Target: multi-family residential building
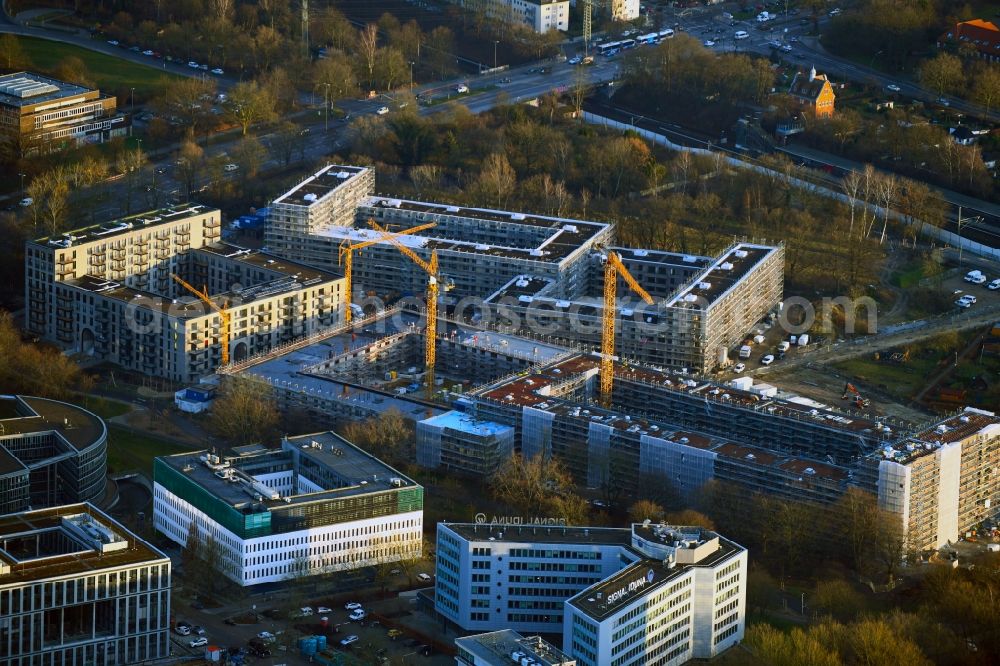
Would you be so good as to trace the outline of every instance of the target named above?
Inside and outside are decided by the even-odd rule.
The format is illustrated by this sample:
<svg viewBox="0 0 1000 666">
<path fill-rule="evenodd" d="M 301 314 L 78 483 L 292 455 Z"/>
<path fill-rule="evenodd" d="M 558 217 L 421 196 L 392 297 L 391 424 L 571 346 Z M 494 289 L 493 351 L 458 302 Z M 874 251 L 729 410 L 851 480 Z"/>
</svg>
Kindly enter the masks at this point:
<svg viewBox="0 0 1000 666">
<path fill-rule="evenodd" d="M 18 72 L 0 76 L 0 132 L 19 147 L 22 155 L 86 143 L 101 143 L 113 137 L 126 134 L 129 126 L 128 118 L 116 112 L 117 101 L 114 96 L 102 94 L 97 90 L 28 72 Z"/>
<path fill-rule="evenodd" d="M 656 302 L 648 306 L 630 293 L 623 278 L 619 278 L 620 297 L 616 337 L 617 355 L 647 363 L 705 372 L 727 362 L 727 353 L 753 326 L 771 314 L 783 295 L 784 247 L 745 242 L 736 243 L 716 257 L 613 247 L 613 224 L 370 195 L 375 177 L 368 168 L 328 166 L 273 202 L 266 237 L 268 249 L 289 258 L 329 269 L 339 266 L 341 246 L 372 243 L 353 252 L 353 300 L 423 295 L 428 280 L 424 270 L 371 229 L 371 220 L 393 232 L 434 224 L 396 240 L 426 261 L 434 251 L 448 288 L 443 300 L 454 316 L 502 325 L 570 345 L 598 346 L 602 332 L 604 260 L 607 252 L 614 251 Z"/>
<path fill-rule="evenodd" d="M 814 67 L 808 72 L 797 72 L 789 88 L 789 95 L 803 107 L 811 111 L 816 118 L 828 118 L 834 115 L 836 96 L 834 92 L 833 85 L 826 75 L 817 73 Z"/>
<path fill-rule="evenodd" d="M 197 205 L 180 205 L 27 242 L 26 251 L 26 329 L 60 345 L 141 373 L 187 383 L 213 371 L 220 365 L 228 318 L 228 346 L 230 357 L 237 360 L 337 323 L 341 314 L 342 276 L 224 242 L 220 238 L 220 211 Z M 174 279 L 176 275 L 204 294 L 196 296 Z"/>
<path fill-rule="evenodd" d="M 50 399 L 26 396 L 0 396 L 0 515 L 68 503 L 97 502 L 103 498 L 106 485 L 107 428 L 103 420 L 94 414 L 75 405 Z"/>
<path fill-rule="evenodd" d="M 514 451 L 514 431 L 512 427 L 487 421 L 478 420 L 474 416 L 455 411 L 451 411 L 433 416 L 418 422 L 416 427 L 417 451 L 417 464 L 430 468 L 437 468 L 480 476 L 488 476 L 498 469 Z"/>
<path fill-rule="evenodd" d="M 570 0 L 448 0 L 454 4 L 460 5 L 467 10 L 484 16 L 492 20 L 516 26 L 522 26 L 537 33 L 543 33 L 553 30 L 567 31 L 569 27 L 569 16 Z"/>
<path fill-rule="evenodd" d="M 569 527 L 556 525 L 438 524 L 435 609 L 464 631 L 491 631 L 503 628 L 521 632 L 563 632 L 562 652 L 582 665 L 597 666 L 632 663 L 681 664 L 693 658 L 711 658 L 739 641 L 744 634 L 747 550 L 711 531 L 695 527 L 652 525 L 647 522 L 628 529 Z"/>
<path fill-rule="evenodd" d="M 278 450 L 251 446 L 238 450 L 235 455 L 223 457 L 204 451 L 160 457 L 154 461 L 154 523 L 156 530 L 178 544 L 185 545 L 193 528 L 204 540 L 213 539 L 220 551 L 219 571 L 241 586 L 281 581 L 334 571 L 353 569 L 419 557 L 422 547 L 423 489 L 412 480 L 332 432 L 284 438 Z"/>
<path fill-rule="evenodd" d="M 884 445 L 865 460 L 862 467 L 863 485 L 877 493 L 880 507 L 898 516 L 906 533 L 908 547 L 914 550 L 940 548 L 995 514 L 1000 500 L 1000 417 L 991 412 L 966 407 L 963 412 L 945 419 L 929 428 Z"/>
<path fill-rule="evenodd" d="M 92 664 L 96 666 L 124 666 L 161 660 L 170 656 L 171 586 L 171 559 L 89 504 L 75 504 L 0 516 L 0 662 L 6 666 L 28 666 L 64 664 Z"/>
</svg>

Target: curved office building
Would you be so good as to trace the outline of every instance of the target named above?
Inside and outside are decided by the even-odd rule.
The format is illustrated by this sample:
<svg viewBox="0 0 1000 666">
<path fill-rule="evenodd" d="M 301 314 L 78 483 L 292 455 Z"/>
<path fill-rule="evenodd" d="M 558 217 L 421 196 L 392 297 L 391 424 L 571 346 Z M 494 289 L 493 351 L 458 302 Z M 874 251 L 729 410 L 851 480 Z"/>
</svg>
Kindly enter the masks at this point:
<svg viewBox="0 0 1000 666">
<path fill-rule="evenodd" d="M 5 514 L 71 503 L 90 502 L 97 503 L 104 495 L 107 469 L 107 428 L 103 420 L 89 411 L 68 403 L 37 397 L 5 395 L 0 397 L 0 514 Z"/>
</svg>

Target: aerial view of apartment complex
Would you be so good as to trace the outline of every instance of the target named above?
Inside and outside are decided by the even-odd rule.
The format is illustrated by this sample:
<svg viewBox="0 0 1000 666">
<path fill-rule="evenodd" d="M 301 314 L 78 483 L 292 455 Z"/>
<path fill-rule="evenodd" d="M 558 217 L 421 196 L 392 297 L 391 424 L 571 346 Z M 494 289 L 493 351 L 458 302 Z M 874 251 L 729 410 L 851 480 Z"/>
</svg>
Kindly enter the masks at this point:
<svg viewBox="0 0 1000 666">
<path fill-rule="evenodd" d="M 586 666 L 1000 664 L 1000 34 L 995 3 L 827 1 L 456 0 L 87 2 L 4 3 L 0 32 L 0 344 L 0 666 L 269 665 Z"/>
</svg>

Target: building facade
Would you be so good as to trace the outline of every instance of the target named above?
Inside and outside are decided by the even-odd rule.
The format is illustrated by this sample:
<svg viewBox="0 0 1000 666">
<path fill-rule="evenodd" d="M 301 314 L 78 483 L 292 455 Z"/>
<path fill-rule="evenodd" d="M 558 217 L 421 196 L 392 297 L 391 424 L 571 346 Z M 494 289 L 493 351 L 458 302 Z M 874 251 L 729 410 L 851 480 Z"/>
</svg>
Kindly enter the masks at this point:
<svg viewBox="0 0 1000 666">
<path fill-rule="evenodd" d="M 196 205 L 181 205 L 26 243 L 26 327 L 31 331 L 66 348 L 99 358 L 135 371 L 180 382 L 192 382 L 221 366 L 225 330 L 222 310 L 226 309 L 229 322 L 228 346 L 230 357 L 237 360 L 339 323 L 343 284 L 341 276 L 220 241 L 220 211 Z M 204 289 L 212 301 L 211 307 L 178 283 L 173 276 L 180 277 L 200 291 Z"/>
<path fill-rule="evenodd" d="M 413 481 L 331 432 L 283 439 L 280 451 L 255 446 L 224 458 L 204 451 L 157 458 L 154 462 L 154 521 L 155 529 L 182 546 L 194 528 L 203 540 L 213 539 L 220 549 L 219 571 L 241 586 L 283 581 L 329 572 L 354 569 L 419 557 L 422 546 L 423 489 Z"/>
<path fill-rule="evenodd" d="M 103 498 L 106 485 L 107 429 L 104 421 L 93 413 L 71 404 L 48 399 L 25 396 L 0 396 L 0 515 L 70 503 L 97 502 Z"/>
<path fill-rule="evenodd" d="M 171 563 L 168 557 L 89 504 L 76 504 L 0 516 L 0 662 L 7 666 L 30 666 L 64 664 L 91 664 L 95 666 L 126 666 L 170 657 Z"/>
<path fill-rule="evenodd" d="M 964 46 L 971 50 L 979 57 L 989 62 L 1000 62 L 1000 27 L 994 22 L 982 19 L 974 19 L 956 23 L 954 27 L 939 37 L 937 43 L 939 48 L 951 48 L 963 55 L 966 49 L 961 48 Z"/>
<path fill-rule="evenodd" d="M 956 540 L 966 531 L 975 528 L 980 522 L 995 515 L 1000 502 L 1000 476 L 996 472 L 1000 463 L 1000 417 L 991 412 L 966 407 L 963 412 L 943 420 L 931 427 L 883 446 L 864 460 L 868 473 L 864 477 L 869 489 L 877 493 L 880 507 L 898 516 L 911 550 L 936 549 Z"/>
<path fill-rule="evenodd" d="M 514 431 L 512 427 L 486 421 L 481 421 L 460 412 L 451 411 L 419 421 L 416 426 L 416 463 L 422 466 L 434 469 L 439 468 L 451 471 L 485 477 L 495 472 L 514 452 Z"/>
<path fill-rule="evenodd" d="M 817 73 L 814 67 L 807 73 L 798 72 L 793 79 L 789 91 L 790 95 L 803 107 L 811 111 L 816 118 L 829 118 L 834 114 L 836 97 L 832 84 L 826 75 Z"/>
<path fill-rule="evenodd" d="M 627 529 L 566 527 L 556 525 L 438 524 L 435 609 L 465 631 L 562 632 L 562 652 L 582 665 L 595 666 L 656 663 L 679 664 L 694 658 L 711 658 L 741 640 L 744 632 L 747 550 L 715 533 L 695 527 L 652 525 L 646 523 Z"/>
<path fill-rule="evenodd" d="M 522 26 L 537 33 L 543 33 L 553 30 L 567 31 L 569 27 L 569 16 L 570 0 L 449 0 L 454 4 L 460 5 L 470 12 L 480 13 L 493 20 L 516 26 Z M 637 6 L 639 0 L 634 0 Z"/>
<path fill-rule="evenodd" d="M 115 96 L 103 95 L 99 91 L 32 73 L 18 72 L 0 76 L 0 133 L 4 134 L 21 149 L 23 155 L 87 143 L 101 143 L 116 136 L 125 136 L 130 124 L 127 117 L 116 112 L 117 102 Z"/>
</svg>

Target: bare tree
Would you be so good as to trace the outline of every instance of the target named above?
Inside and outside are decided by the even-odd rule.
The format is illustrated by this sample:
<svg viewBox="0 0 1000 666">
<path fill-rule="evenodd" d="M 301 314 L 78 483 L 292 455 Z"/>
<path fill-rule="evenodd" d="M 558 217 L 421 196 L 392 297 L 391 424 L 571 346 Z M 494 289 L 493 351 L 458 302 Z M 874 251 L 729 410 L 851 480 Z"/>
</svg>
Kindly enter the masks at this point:
<svg viewBox="0 0 1000 666">
<path fill-rule="evenodd" d="M 229 377 L 226 381 L 221 395 L 213 404 L 210 419 L 210 425 L 215 432 L 228 441 L 237 444 L 260 443 L 270 435 L 278 423 L 279 415 L 273 400 L 273 393 L 271 387 L 262 381 L 257 379 Z"/>
<path fill-rule="evenodd" d="M 880 245 L 884 243 L 887 231 L 888 221 L 891 213 L 891 209 L 895 202 L 898 182 L 896 176 L 892 174 L 885 174 L 877 180 L 877 187 L 876 191 L 883 218 L 883 224 L 880 239 Z"/>
<path fill-rule="evenodd" d="M 368 24 L 361 31 L 359 35 L 359 50 L 367 69 L 369 86 L 374 86 L 374 74 L 376 62 L 376 56 L 378 52 L 378 28 L 376 24 Z"/>
<path fill-rule="evenodd" d="M 858 198 L 862 185 L 862 177 L 857 171 L 851 170 L 844 177 L 841 182 L 841 188 L 847 198 L 850 212 L 850 223 L 848 235 L 850 239 L 853 235 L 853 230 L 855 222 L 855 215 Z"/>
<path fill-rule="evenodd" d="M 125 208 L 127 213 L 131 213 L 132 201 L 132 196 L 142 178 L 142 171 L 148 161 L 144 152 L 140 148 L 123 150 L 118 156 L 116 160 L 116 169 L 119 174 L 123 174 L 126 188 L 126 197 Z"/>
<path fill-rule="evenodd" d="M 258 122 L 272 120 L 275 116 L 275 101 L 269 90 L 261 87 L 255 80 L 237 83 L 230 91 L 227 106 L 228 112 L 241 127 L 243 136 L 247 134 L 249 127 Z"/>
<path fill-rule="evenodd" d="M 178 154 L 176 171 L 177 175 L 186 188 L 187 198 L 191 197 L 195 182 L 205 166 L 204 150 L 189 136 L 181 144 Z"/>
<path fill-rule="evenodd" d="M 498 153 L 492 153 L 484 162 L 479 177 L 480 184 L 486 192 L 496 193 L 497 208 L 502 207 L 504 201 L 513 191 L 517 183 L 517 176 L 504 154 Z"/>
</svg>

